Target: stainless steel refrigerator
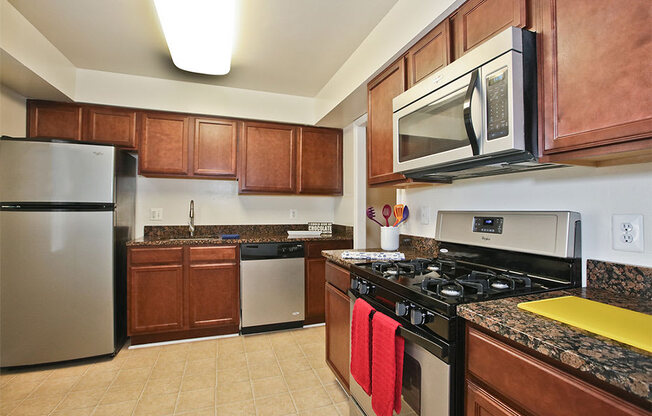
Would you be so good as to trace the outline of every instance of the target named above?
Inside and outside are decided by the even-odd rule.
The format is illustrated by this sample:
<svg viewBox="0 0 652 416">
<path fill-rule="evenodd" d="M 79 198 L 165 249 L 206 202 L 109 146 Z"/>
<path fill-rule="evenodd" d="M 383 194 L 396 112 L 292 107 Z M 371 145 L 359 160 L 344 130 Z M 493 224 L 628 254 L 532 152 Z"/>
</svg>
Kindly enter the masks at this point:
<svg viewBox="0 0 652 416">
<path fill-rule="evenodd" d="M 132 237 L 135 208 L 136 162 L 133 156 L 109 146 L 4 138 L 0 139 L 0 366 L 9 367 L 61 361 L 115 353 L 126 337 L 126 241 Z"/>
</svg>

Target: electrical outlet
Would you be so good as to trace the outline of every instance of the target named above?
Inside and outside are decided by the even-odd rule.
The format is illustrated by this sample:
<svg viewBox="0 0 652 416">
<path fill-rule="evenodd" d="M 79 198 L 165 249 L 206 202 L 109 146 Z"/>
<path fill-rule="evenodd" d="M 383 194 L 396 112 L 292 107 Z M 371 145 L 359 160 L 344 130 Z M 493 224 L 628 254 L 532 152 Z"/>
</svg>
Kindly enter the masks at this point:
<svg viewBox="0 0 652 416">
<path fill-rule="evenodd" d="M 643 216 L 639 214 L 614 214 L 612 217 L 612 241 L 614 250 L 638 252 L 644 252 L 644 239 Z"/>
<path fill-rule="evenodd" d="M 161 208 L 150 208 L 150 212 L 149 219 L 151 221 L 162 221 L 163 217 L 163 209 Z"/>
<path fill-rule="evenodd" d="M 292 219 L 296 219 L 298 214 L 298 213 L 297 209 L 290 209 L 289 212 L 289 218 Z"/>
<path fill-rule="evenodd" d="M 430 221 L 430 207 L 425 205 L 420 207 L 420 221 L 421 225 L 428 225 Z"/>
</svg>

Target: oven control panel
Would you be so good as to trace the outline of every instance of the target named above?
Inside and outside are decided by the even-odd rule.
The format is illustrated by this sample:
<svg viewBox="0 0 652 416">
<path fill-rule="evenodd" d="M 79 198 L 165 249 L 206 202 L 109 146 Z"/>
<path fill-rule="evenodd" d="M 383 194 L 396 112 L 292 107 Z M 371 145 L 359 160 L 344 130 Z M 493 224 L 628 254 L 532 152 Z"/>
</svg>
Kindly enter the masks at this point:
<svg viewBox="0 0 652 416">
<path fill-rule="evenodd" d="M 474 217 L 473 226 L 473 232 L 489 233 L 496 234 L 502 234 L 503 230 L 503 217 Z"/>
</svg>

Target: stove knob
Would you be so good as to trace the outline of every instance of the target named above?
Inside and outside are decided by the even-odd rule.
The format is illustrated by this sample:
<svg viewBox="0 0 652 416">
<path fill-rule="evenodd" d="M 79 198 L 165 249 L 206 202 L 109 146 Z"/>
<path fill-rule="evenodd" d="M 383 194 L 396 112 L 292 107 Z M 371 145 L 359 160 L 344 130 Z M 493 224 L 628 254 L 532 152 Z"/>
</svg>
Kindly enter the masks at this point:
<svg viewBox="0 0 652 416">
<path fill-rule="evenodd" d="M 415 325 L 421 325 L 427 323 L 429 320 L 429 316 L 428 312 L 422 309 L 418 308 L 412 308 L 410 312 L 410 319 L 412 324 Z"/>
<path fill-rule="evenodd" d="M 358 278 L 351 278 L 351 289 L 356 290 L 358 290 L 359 289 L 360 281 Z"/>
<path fill-rule="evenodd" d="M 370 295 L 374 288 L 370 283 L 364 282 L 360 282 L 359 287 L 359 292 L 364 295 Z"/>
<path fill-rule="evenodd" d="M 409 315 L 410 311 L 410 305 L 406 302 L 404 302 L 400 301 L 395 304 L 395 312 L 397 316 L 401 317 L 405 317 Z"/>
</svg>

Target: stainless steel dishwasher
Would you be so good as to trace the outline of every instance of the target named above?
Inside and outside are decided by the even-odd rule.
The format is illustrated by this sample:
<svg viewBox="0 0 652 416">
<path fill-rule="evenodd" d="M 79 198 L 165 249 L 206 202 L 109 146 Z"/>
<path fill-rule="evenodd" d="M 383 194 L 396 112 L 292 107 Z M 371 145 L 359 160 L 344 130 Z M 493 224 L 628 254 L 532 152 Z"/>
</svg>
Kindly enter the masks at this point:
<svg viewBox="0 0 652 416">
<path fill-rule="evenodd" d="M 240 248 L 241 261 L 240 266 L 241 327 L 242 334 L 298 327 L 303 325 L 305 311 L 304 244 L 300 243 L 276 243 L 242 244 Z"/>
</svg>

